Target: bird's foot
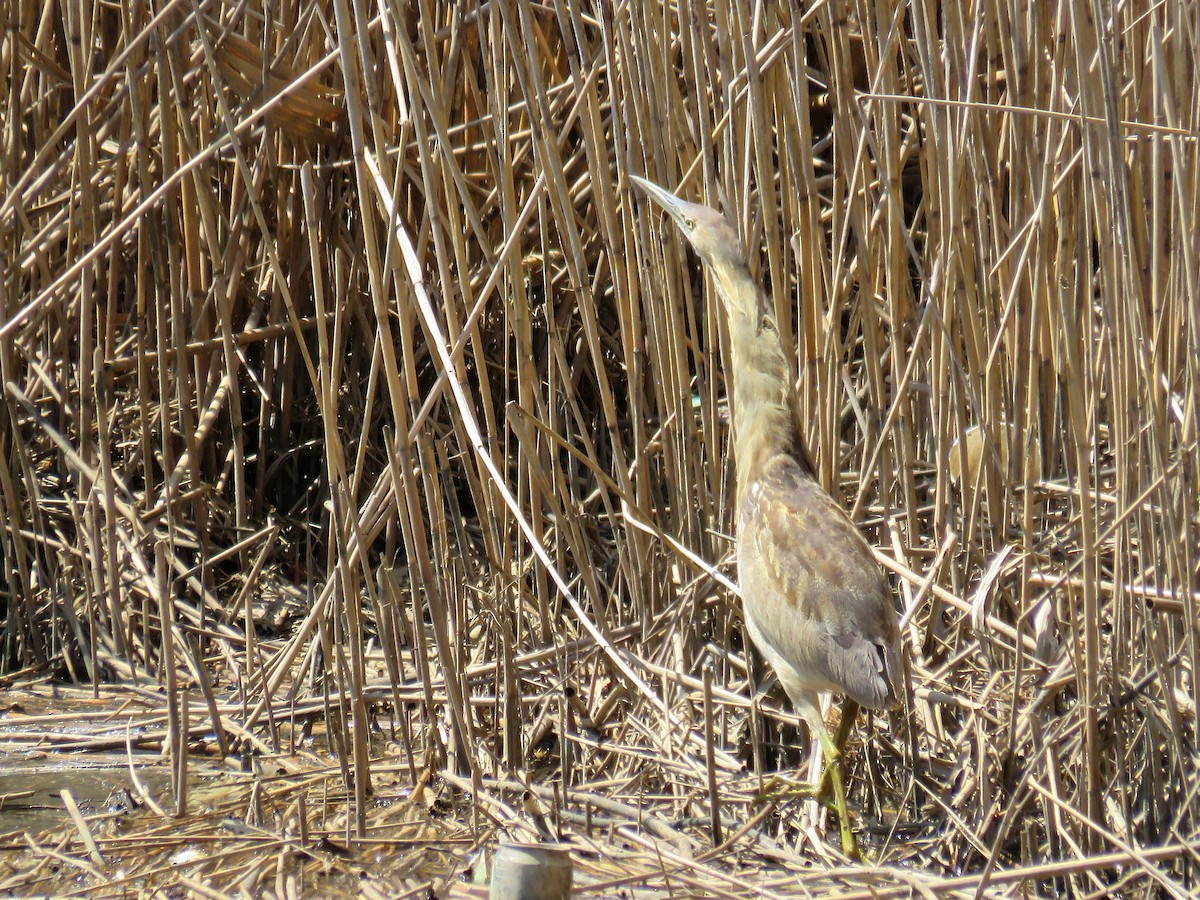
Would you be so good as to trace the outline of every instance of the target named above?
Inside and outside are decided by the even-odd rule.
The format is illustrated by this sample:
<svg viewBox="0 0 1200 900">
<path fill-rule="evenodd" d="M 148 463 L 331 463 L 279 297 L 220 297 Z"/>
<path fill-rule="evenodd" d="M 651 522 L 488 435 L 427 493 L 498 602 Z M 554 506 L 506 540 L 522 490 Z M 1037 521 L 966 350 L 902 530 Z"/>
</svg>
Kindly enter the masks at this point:
<svg viewBox="0 0 1200 900">
<path fill-rule="evenodd" d="M 837 804 L 834 794 L 832 769 L 827 766 L 823 769 L 819 782 L 796 781 L 781 773 L 774 773 L 764 785 L 762 790 L 755 798 L 760 801 L 774 800 L 813 799 L 825 808 L 837 811 Z"/>
<path fill-rule="evenodd" d="M 861 861 L 863 856 L 853 831 L 850 826 L 850 816 L 843 795 L 839 797 L 835 785 L 832 791 L 829 777 L 823 778 L 819 784 L 795 781 L 783 775 L 777 773 L 763 786 L 763 790 L 755 798 L 761 802 L 771 801 L 814 800 L 827 810 L 834 813 L 837 817 L 843 854 L 852 861 Z"/>
<path fill-rule="evenodd" d="M 802 799 L 813 799 L 830 808 L 829 798 L 826 791 L 824 797 L 818 785 L 808 782 L 802 782 L 794 780 L 780 773 L 774 773 L 755 797 L 759 802 L 772 801 L 784 801 Z"/>
</svg>

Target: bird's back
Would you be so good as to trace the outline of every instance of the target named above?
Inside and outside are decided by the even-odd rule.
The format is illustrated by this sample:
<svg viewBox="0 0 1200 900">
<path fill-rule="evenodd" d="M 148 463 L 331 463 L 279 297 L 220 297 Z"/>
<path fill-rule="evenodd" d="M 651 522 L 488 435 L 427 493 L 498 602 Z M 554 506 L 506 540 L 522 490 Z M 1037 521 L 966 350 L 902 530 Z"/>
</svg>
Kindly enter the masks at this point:
<svg viewBox="0 0 1200 900">
<path fill-rule="evenodd" d="M 867 708 L 882 708 L 894 703 L 898 664 L 899 632 L 888 585 L 864 538 L 842 508 L 808 474 L 797 459 L 787 453 L 776 453 L 747 474 L 745 483 L 740 485 L 738 519 L 738 562 L 740 586 L 752 636 L 795 701 L 799 692 L 830 691 L 846 695 Z"/>
</svg>

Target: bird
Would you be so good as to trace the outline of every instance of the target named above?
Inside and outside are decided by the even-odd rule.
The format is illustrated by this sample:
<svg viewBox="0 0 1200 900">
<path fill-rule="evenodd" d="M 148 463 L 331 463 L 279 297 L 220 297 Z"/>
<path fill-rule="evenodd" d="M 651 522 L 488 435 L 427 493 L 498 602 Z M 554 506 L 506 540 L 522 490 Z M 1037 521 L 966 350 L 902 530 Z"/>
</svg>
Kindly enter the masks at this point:
<svg viewBox="0 0 1200 900">
<path fill-rule="evenodd" d="M 736 229 L 722 213 L 708 206 L 689 202 L 651 181 L 631 174 L 632 181 L 669 215 L 711 275 L 728 321 L 732 378 L 731 412 L 736 480 L 736 558 L 746 630 L 822 748 L 827 778 L 832 784 L 843 852 L 850 858 L 861 858 L 849 820 L 841 769 L 841 749 L 860 707 L 883 709 L 895 705 L 900 667 L 900 632 L 889 585 L 867 542 L 847 513 L 820 485 L 805 443 L 790 368 L 768 300 L 751 275 Z M 821 711 L 820 696 L 828 691 L 846 698 L 836 740 L 829 734 Z"/>
</svg>

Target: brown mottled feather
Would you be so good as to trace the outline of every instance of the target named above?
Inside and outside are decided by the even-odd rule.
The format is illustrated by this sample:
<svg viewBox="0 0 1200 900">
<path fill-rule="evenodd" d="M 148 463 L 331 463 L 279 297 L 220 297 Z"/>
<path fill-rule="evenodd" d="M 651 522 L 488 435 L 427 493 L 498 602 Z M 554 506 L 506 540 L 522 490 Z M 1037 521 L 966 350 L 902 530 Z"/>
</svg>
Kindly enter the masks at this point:
<svg viewBox="0 0 1200 900">
<path fill-rule="evenodd" d="M 846 695 L 868 708 L 882 708 L 894 703 L 899 638 L 888 586 L 865 540 L 845 513 L 793 458 L 780 453 L 766 463 L 743 492 L 738 512 L 738 565 L 745 612 L 755 625 L 756 642 L 773 663 L 788 692 L 832 690 Z"/>
</svg>

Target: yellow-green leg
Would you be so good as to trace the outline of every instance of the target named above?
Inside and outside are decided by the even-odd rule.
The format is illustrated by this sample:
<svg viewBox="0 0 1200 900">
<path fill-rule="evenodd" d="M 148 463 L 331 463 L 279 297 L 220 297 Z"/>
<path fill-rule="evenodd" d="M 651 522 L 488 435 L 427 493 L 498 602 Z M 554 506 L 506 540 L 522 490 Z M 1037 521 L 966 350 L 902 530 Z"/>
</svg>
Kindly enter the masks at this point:
<svg viewBox="0 0 1200 900">
<path fill-rule="evenodd" d="M 841 751 L 827 730 L 820 728 L 819 737 L 824 753 L 826 766 L 825 775 L 832 783 L 835 807 L 838 817 L 843 853 L 852 860 L 861 860 L 861 853 L 850 825 L 850 820 L 842 778 Z M 823 788 L 825 778 L 821 781 Z"/>
<path fill-rule="evenodd" d="M 829 735 L 817 707 L 801 707 L 805 718 L 821 744 L 825 767 L 818 784 L 795 783 L 777 773 L 764 788 L 762 798 L 809 797 L 828 807 L 831 789 L 833 794 L 833 808 L 838 817 L 843 853 L 851 859 L 858 860 L 863 858 L 851 827 L 842 774 L 842 752 L 859 710 L 859 706 L 854 700 L 846 699 L 842 708 L 841 720 L 834 736 Z"/>
<path fill-rule="evenodd" d="M 847 742 L 860 708 L 858 703 L 852 699 L 846 698 L 843 703 L 838 727 L 833 738 L 834 745 L 840 755 L 844 749 Z M 832 774 L 831 767 L 827 764 L 819 785 L 819 789 L 815 797 L 823 803 L 829 799 L 832 786 Z"/>
</svg>

